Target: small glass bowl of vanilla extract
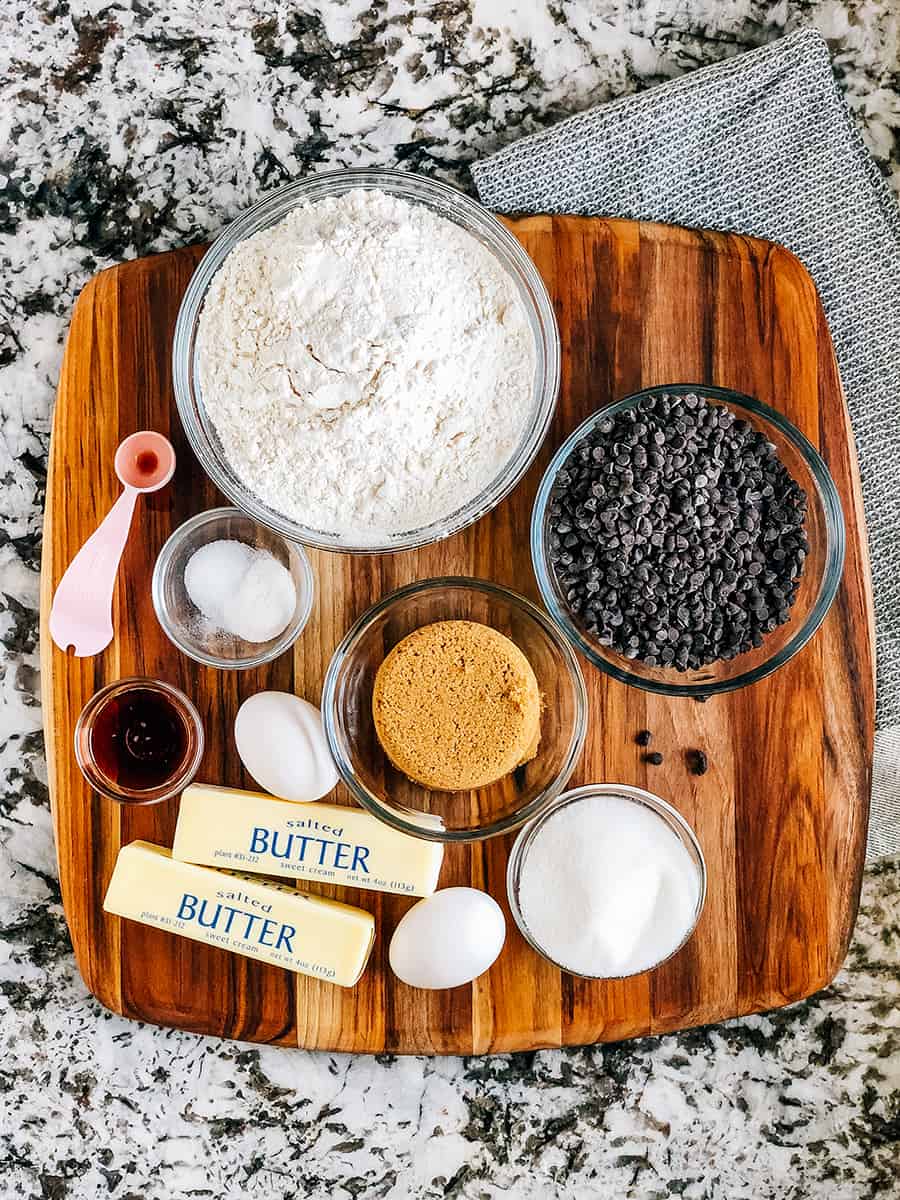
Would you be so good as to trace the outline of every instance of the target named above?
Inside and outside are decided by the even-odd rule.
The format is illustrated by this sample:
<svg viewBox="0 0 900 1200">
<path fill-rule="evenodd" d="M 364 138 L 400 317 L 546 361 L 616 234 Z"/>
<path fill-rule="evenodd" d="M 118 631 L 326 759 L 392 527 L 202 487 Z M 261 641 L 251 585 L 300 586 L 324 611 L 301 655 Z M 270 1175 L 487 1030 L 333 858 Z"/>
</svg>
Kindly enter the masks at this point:
<svg viewBox="0 0 900 1200">
<path fill-rule="evenodd" d="M 92 789 L 118 802 L 135 805 L 156 803 L 169 799 L 183 790 L 196 775 L 204 751 L 204 732 L 198 712 L 187 696 L 174 686 L 152 678 L 134 677 L 115 682 L 98 691 L 83 709 L 75 729 L 74 748 L 79 767 Z"/>
</svg>

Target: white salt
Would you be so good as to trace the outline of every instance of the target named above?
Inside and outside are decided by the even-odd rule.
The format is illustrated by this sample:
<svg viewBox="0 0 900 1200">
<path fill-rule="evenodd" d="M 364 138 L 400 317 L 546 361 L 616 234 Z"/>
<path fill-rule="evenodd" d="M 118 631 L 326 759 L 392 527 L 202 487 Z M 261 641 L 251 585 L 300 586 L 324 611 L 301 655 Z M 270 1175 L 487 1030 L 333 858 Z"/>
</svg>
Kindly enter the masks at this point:
<svg viewBox="0 0 900 1200">
<path fill-rule="evenodd" d="M 557 963 L 579 975 L 611 977 L 635 974 L 659 963 L 678 947 L 694 924 L 701 885 L 699 871 L 683 842 L 662 818 L 646 806 L 618 795 L 593 795 L 567 804 L 549 816 L 536 833 L 523 860 L 519 880 L 519 906 L 531 938 Z"/>
<path fill-rule="evenodd" d="M 189 599 L 210 624 L 247 642 L 260 643 L 268 641 L 282 633 L 293 617 L 297 600 L 296 589 L 290 572 L 267 550 L 254 548 L 239 541 L 223 539 L 208 543 L 194 552 L 185 567 L 184 582 Z"/>
</svg>

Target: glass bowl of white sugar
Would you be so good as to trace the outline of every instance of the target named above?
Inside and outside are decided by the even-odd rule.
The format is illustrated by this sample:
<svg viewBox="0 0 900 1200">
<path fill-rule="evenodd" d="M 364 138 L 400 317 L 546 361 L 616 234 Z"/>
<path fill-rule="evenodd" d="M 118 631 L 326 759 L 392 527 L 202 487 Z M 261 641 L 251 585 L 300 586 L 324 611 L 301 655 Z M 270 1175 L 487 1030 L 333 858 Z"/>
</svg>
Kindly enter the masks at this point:
<svg viewBox="0 0 900 1200">
<path fill-rule="evenodd" d="M 152 597 L 156 615 L 166 635 L 178 649 L 199 663 L 221 669 L 248 669 L 273 660 L 290 648 L 304 629 L 312 610 L 315 588 L 312 570 L 304 549 L 251 519 L 235 507 L 221 507 L 197 514 L 174 530 L 157 557 L 152 578 Z"/>
<path fill-rule="evenodd" d="M 692 828 L 670 804 L 644 789 L 618 784 L 591 784 L 565 792 L 519 833 L 508 859 L 507 888 L 511 912 L 522 935 L 536 952 L 563 971 L 589 979 L 624 978 L 651 970 L 671 958 L 691 938 L 705 903 L 707 874 L 703 854 Z"/>
<path fill-rule="evenodd" d="M 370 553 L 414 549 L 447 537 L 481 518 L 508 494 L 531 464 L 544 438 L 555 408 L 560 374 L 559 335 L 551 301 L 534 263 L 512 233 L 479 203 L 451 186 L 406 172 L 368 169 L 331 172 L 298 180 L 268 195 L 229 225 L 200 262 L 181 304 L 173 346 L 173 379 L 179 413 L 193 451 L 216 486 L 253 519 L 293 541 L 333 551 Z"/>
</svg>

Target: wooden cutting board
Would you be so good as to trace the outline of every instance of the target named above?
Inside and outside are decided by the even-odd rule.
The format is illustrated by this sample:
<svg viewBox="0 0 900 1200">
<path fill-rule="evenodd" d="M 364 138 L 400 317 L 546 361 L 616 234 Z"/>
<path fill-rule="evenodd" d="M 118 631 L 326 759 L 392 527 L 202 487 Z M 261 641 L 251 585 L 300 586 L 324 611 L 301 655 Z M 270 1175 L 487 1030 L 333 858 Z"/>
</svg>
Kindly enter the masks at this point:
<svg viewBox="0 0 900 1200">
<path fill-rule="evenodd" d="M 528 476 L 493 514 L 447 542 L 410 554 L 376 558 L 312 554 L 319 590 L 314 616 L 293 651 L 260 671 L 220 672 L 189 662 L 168 643 L 153 614 L 149 583 L 155 556 L 171 531 L 191 515 L 223 501 L 193 459 L 176 414 L 170 376 L 171 339 L 179 302 L 203 249 L 187 249 L 114 267 L 90 281 L 75 307 L 59 388 L 49 466 L 42 583 L 42 675 L 46 739 L 63 899 L 79 967 L 89 989 L 105 1006 L 128 1017 L 232 1038 L 342 1050 L 466 1054 L 596 1042 L 676 1029 L 770 1008 L 806 996 L 830 982 L 843 960 L 857 910 L 867 822 L 874 707 L 872 602 L 855 452 L 826 323 L 813 284 L 799 262 L 783 249 L 752 239 L 599 219 L 534 217 L 510 225 L 534 259 L 554 299 L 562 340 L 562 392 L 550 435 Z M 696 933 L 684 949 L 661 968 L 626 981 L 589 983 L 561 973 L 531 952 L 508 917 L 507 946 L 491 970 L 470 986 L 427 994 L 398 983 L 386 966 L 389 936 L 410 900 L 364 892 L 344 892 L 346 900 L 374 910 L 379 934 L 370 966 L 357 988 L 344 990 L 103 914 L 102 900 L 119 846 L 139 837 L 170 845 L 178 802 L 129 811 L 90 792 L 71 752 L 74 723 L 88 697 L 106 682 L 135 673 L 157 676 L 183 688 L 198 703 L 209 741 L 199 778 L 249 787 L 233 746 L 230 727 L 240 701 L 260 689 L 292 690 L 316 702 L 329 658 L 349 623 L 382 594 L 415 579 L 455 573 L 493 578 L 537 598 L 528 547 L 529 516 L 537 484 L 554 448 L 591 411 L 641 387 L 681 381 L 720 384 L 750 393 L 784 412 L 822 450 L 843 500 L 848 536 L 844 581 L 824 626 L 800 655 L 768 680 L 702 704 L 650 695 L 615 683 L 584 662 L 592 712 L 586 749 L 572 782 L 620 781 L 650 788 L 672 802 L 696 828 L 709 868 L 708 899 Z M 100 657 L 69 659 L 53 646 L 45 629 L 52 593 L 67 564 L 119 492 L 111 465 L 118 440 L 141 427 L 163 430 L 175 443 L 179 465 L 172 485 L 141 503 L 120 573 L 114 609 L 117 639 Z M 441 885 L 470 884 L 489 890 L 505 908 L 505 871 L 510 838 L 448 850 Z M 658 768 L 643 763 L 633 735 L 648 727 L 666 760 Z M 683 751 L 706 747 L 712 767 L 701 779 L 688 773 Z"/>
</svg>

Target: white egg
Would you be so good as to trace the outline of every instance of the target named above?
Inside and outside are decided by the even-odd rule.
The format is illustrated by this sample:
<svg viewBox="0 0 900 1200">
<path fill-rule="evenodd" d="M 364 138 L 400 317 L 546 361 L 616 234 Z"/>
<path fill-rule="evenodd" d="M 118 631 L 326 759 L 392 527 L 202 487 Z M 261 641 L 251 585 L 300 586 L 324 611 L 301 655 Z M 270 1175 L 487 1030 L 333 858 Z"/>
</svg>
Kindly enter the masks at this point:
<svg viewBox="0 0 900 1200">
<path fill-rule="evenodd" d="M 389 949 L 390 966 L 399 979 L 413 987 L 427 989 L 453 988 L 469 982 L 487 970 L 500 954 L 505 940 L 505 919 L 501 908 L 491 896 L 479 890 L 465 887 L 450 887 L 419 901 L 402 917 L 392 937 Z"/>
<path fill-rule="evenodd" d="M 258 693 L 248 698 L 240 707 L 235 719 L 234 732 L 237 751 L 246 769 L 260 786 L 277 797 L 292 801 L 315 801 L 330 792 L 338 781 L 338 774 L 329 750 L 319 709 L 305 700 L 292 694 L 271 691 Z"/>
</svg>

